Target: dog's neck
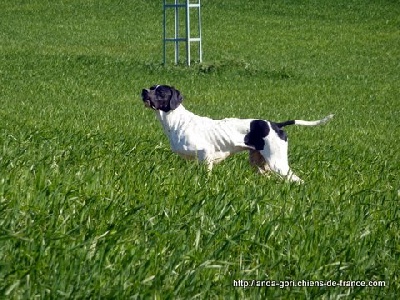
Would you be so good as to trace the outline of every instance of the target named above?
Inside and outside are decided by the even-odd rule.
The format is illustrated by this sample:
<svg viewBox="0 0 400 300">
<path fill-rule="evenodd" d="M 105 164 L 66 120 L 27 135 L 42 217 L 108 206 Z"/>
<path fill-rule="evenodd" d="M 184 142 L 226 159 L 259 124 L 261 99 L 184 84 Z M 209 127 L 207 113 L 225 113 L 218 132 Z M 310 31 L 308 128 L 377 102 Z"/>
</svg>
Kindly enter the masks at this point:
<svg viewBox="0 0 400 300">
<path fill-rule="evenodd" d="M 185 109 L 185 108 L 181 103 L 176 109 L 165 112 L 161 110 L 156 110 L 156 114 L 159 120 L 163 123 L 170 123 L 183 118 L 184 120 L 187 115 L 190 115 L 194 113 L 192 113 Z"/>
<path fill-rule="evenodd" d="M 177 130 L 178 128 L 182 128 L 184 124 L 189 122 L 193 119 L 194 115 L 194 114 L 187 110 L 185 108 L 181 103 L 177 108 L 168 112 L 165 112 L 161 110 L 157 110 L 156 113 L 157 117 L 160 121 L 161 122 L 166 133 L 168 134 L 169 131 L 173 130 Z"/>
</svg>

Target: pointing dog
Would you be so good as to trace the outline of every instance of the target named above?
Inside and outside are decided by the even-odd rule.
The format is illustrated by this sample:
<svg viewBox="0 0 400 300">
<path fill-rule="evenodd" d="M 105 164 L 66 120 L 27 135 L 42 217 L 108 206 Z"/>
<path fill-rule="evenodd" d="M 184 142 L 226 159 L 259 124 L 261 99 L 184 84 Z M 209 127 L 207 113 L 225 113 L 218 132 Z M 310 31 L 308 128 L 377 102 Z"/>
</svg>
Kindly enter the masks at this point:
<svg viewBox="0 0 400 300">
<path fill-rule="evenodd" d="M 207 117 L 197 115 L 185 109 L 182 104 L 183 98 L 180 92 L 172 86 L 164 85 L 155 85 L 147 89 L 143 89 L 141 95 L 145 106 L 154 110 L 169 140 L 172 151 L 187 159 L 195 159 L 205 162 L 210 171 L 214 164 L 223 160 L 232 154 L 243 151 L 249 151 L 249 162 L 258 169 L 261 174 L 270 171 L 275 172 L 291 181 L 302 182 L 300 178 L 291 171 L 288 162 L 288 138 L 283 128 L 289 125 L 314 126 L 324 124 L 334 116 L 330 115 L 322 119 L 314 121 L 290 120 L 280 123 L 257 119 L 249 119 L 227 118 L 219 120 L 214 120 Z"/>
</svg>

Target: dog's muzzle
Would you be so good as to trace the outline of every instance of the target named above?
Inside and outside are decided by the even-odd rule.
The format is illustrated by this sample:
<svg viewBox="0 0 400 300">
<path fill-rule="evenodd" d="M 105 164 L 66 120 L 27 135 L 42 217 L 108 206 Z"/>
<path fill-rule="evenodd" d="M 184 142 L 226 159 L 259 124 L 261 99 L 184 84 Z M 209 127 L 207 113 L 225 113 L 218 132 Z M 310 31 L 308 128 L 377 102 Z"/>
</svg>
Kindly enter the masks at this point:
<svg viewBox="0 0 400 300">
<path fill-rule="evenodd" d="M 142 97 L 145 107 L 152 108 L 150 109 L 156 110 L 155 106 L 151 101 L 151 99 L 149 95 L 149 91 L 147 90 L 143 90 L 142 93 Z"/>
<path fill-rule="evenodd" d="M 152 104 L 150 100 L 144 100 L 144 103 L 145 107 L 152 108 L 150 109 L 156 110 L 155 106 Z"/>
</svg>

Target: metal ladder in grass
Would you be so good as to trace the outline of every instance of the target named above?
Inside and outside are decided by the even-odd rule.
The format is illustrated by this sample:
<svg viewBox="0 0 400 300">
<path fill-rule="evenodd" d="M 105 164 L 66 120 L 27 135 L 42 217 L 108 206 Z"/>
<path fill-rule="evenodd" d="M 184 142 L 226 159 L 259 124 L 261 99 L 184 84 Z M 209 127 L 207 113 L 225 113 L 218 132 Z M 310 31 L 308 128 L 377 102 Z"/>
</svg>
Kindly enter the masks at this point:
<svg viewBox="0 0 400 300">
<path fill-rule="evenodd" d="M 194 0 L 184 0 L 183 3 L 178 0 L 174 0 L 174 3 L 168 3 L 168 0 L 163 0 L 163 63 L 166 64 L 167 62 L 167 43 L 170 42 L 174 43 L 175 64 L 179 64 L 179 54 L 180 50 L 179 43 L 184 41 L 186 44 L 186 62 L 188 66 L 190 66 L 191 60 L 191 42 L 198 42 L 198 48 L 199 62 L 202 62 L 202 48 L 201 25 L 201 9 L 200 0 L 196 3 L 190 2 Z M 169 37 L 167 33 L 167 10 L 171 9 L 175 10 L 174 11 L 174 33 L 173 37 Z M 195 15 L 197 22 L 197 29 L 198 37 L 191 37 L 191 28 L 190 9 L 197 9 L 197 16 Z M 181 8 L 185 8 L 184 36 L 180 36 L 180 29 L 181 25 L 180 21 L 179 10 Z"/>
</svg>

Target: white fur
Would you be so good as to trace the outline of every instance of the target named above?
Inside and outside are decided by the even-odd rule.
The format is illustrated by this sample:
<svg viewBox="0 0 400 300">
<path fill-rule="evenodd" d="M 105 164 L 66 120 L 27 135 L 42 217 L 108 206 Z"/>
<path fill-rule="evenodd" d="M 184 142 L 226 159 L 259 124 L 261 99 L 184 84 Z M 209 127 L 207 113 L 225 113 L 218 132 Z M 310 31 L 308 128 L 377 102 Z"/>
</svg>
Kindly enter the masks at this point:
<svg viewBox="0 0 400 300">
<path fill-rule="evenodd" d="M 166 113 L 160 110 L 156 111 L 157 116 L 163 126 L 165 132 L 169 139 L 172 151 L 187 159 L 196 159 L 206 162 L 211 171 L 213 164 L 221 161 L 231 154 L 248 149 L 253 149 L 244 144 L 244 136 L 248 133 L 251 120 L 230 118 L 219 120 L 214 120 L 207 117 L 198 116 L 187 110 L 186 110 L 182 104 L 175 109 Z"/>
</svg>

